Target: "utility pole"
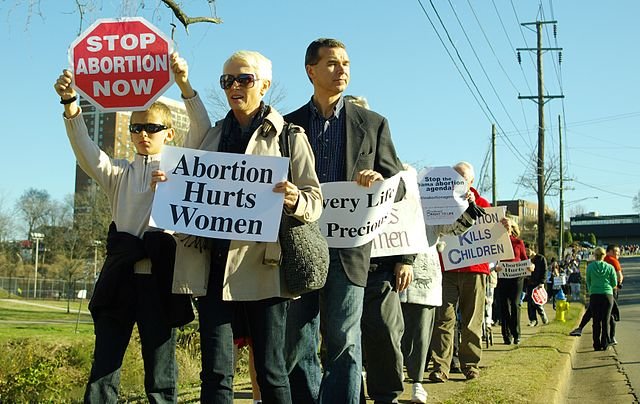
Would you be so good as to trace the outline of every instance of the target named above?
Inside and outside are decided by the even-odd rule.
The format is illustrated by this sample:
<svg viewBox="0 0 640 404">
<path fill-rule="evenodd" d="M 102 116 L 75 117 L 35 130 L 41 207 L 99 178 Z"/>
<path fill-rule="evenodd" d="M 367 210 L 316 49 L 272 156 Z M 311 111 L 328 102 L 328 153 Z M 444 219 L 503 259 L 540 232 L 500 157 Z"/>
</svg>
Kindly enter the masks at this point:
<svg viewBox="0 0 640 404">
<path fill-rule="evenodd" d="M 560 221 L 559 230 L 559 250 L 558 259 L 560 262 L 563 258 L 564 246 L 564 217 L 563 176 L 563 156 L 562 139 L 561 118 L 559 114 L 558 117 L 559 146 L 559 169 L 560 173 L 559 180 L 559 217 Z"/>
<path fill-rule="evenodd" d="M 545 181 L 544 148 L 544 137 L 545 133 L 544 116 L 544 105 L 548 99 L 559 98 L 564 98 L 564 95 L 544 95 L 543 74 L 543 60 L 542 56 L 544 51 L 561 51 L 563 48 L 542 48 L 542 26 L 545 24 L 556 24 L 558 21 L 535 21 L 537 22 L 523 23 L 520 25 L 524 26 L 535 25 L 537 36 L 537 48 L 517 48 L 518 54 L 518 58 L 520 61 L 519 51 L 536 51 L 537 57 L 537 64 L 538 92 L 537 96 L 519 96 L 518 99 L 531 99 L 538 104 L 538 147 L 537 170 L 538 222 L 538 228 L 537 241 L 539 254 L 544 255 L 545 251 L 545 224 L 544 220 L 545 208 L 545 194 L 544 185 Z"/>
<path fill-rule="evenodd" d="M 492 124 L 492 202 L 493 206 L 497 206 L 497 195 L 496 174 L 496 128 L 495 124 Z"/>
</svg>

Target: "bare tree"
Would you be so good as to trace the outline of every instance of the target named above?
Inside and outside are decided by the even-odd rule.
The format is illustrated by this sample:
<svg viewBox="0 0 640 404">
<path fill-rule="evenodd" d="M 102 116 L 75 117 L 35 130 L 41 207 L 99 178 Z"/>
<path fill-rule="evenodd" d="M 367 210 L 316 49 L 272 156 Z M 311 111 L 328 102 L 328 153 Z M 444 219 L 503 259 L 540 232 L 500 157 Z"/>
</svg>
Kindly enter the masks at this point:
<svg viewBox="0 0 640 404">
<path fill-rule="evenodd" d="M 52 207 L 52 202 L 48 191 L 33 188 L 29 188 L 19 197 L 17 204 L 17 208 L 26 223 L 27 229 L 27 238 L 31 238 L 31 233 L 39 226 L 46 224 L 46 217 L 50 214 Z"/>
<path fill-rule="evenodd" d="M 558 159 L 553 157 L 545 159 L 545 168 L 543 190 L 544 195 L 549 196 L 553 196 L 558 195 L 559 191 L 560 174 L 559 172 Z M 535 165 L 531 164 L 527 168 L 524 174 L 517 179 L 516 184 L 528 189 L 533 193 L 537 195 L 538 193 L 538 176 Z M 538 158 L 536 156 L 533 161 Z"/>
<path fill-rule="evenodd" d="M 225 117 L 229 110 L 229 105 L 223 91 L 217 85 L 207 90 L 206 101 L 210 118 L 215 122 Z M 273 107 L 280 112 L 283 113 L 286 107 L 283 104 L 287 94 L 286 89 L 278 82 L 273 81 L 271 86 L 264 99 L 265 103 Z"/>
<path fill-rule="evenodd" d="M 169 0 L 121 0 L 120 11 L 122 15 L 139 15 L 145 10 L 150 10 L 151 14 L 159 19 L 159 16 L 163 11 L 174 16 L 188 33 L 189 25 L 197 23 L 207 23 L 220 24 L 224 21 L 216 16 L 215 0 L 199 0 L 203 4 L 207 4 L 211 12 L 211 16 L 189 16 L 185 7 L 187 2 L 183 1 Z M 65 2 L 60 0 L 61 12 L 72 13 L 76 13 L 79 18 L 79 26 L 78 33 L 82 32 L 85 21 L 90 19 L 90 14 L 102 8 L 103 4 L 103 0 L 69 0 Z M 42 0 L 13 0 L 13 5 L 10 11 L 16 8 L 23 7 L 27 9 L 27 20 L 24 24 L 28 27 L 32 18 L 35 16 L 45 19 L 41 7 Z M 63 8 L 66 6 L 70 7 L 69 9 Z"/>
<path fill-rule="evenodd" d="M 632 201 L 632 205 L 633 209 L 634 210 L 639 213 L 640 213 L 640 191 L 638 191 L 637 195 L 635 195 Z"/>
<path fill-rule="evenodd" d="M 572 217 L 583 215 L 587 212 L 586 208 L 582 205 L 581 204 L 577 204 L 572 206 L 571 207 L 569 213 L 571 218 Z"/>
<path fill-rule="evenodd" d="M 14 222 L 13 217 L 8 210 L 8 206 L 5 202 L 5 198 L 0 194 L 0 243 L 6 242 L 10 236 L 14 233 Z"/>
</svg>

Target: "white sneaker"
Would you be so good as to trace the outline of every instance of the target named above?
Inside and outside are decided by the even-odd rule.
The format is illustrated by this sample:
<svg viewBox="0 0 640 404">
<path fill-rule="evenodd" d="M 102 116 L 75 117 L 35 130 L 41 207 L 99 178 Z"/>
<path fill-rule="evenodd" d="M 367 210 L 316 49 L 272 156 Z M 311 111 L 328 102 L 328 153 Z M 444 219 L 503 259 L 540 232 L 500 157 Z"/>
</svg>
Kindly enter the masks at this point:
<svg viewBox="0 0 640 404">
<path fill-rule="evenodd" d="M 427 393 L 424 389 L 422 385 L 422 383 L 414 383 L 412 386 L 412 395 L 411 402 L 414 403 L 421 403 L 423 404 L 427 402 L 427 398 L 428 394 Z"/>
</svg>

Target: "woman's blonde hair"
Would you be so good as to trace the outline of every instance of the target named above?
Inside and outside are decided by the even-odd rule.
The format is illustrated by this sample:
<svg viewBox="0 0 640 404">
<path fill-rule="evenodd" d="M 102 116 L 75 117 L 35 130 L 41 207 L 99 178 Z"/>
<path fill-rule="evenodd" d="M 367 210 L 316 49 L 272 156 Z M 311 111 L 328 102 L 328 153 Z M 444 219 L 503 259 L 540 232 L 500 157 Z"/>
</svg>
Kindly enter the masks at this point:
<svg viewBox="0 0 640 404">
<path fill-rule="evenodd" d="M 603 258 L 606 254 L 605 249 L 601 247 L 597 247 L 594 251 L 594 255 L 597 261 L 598 260 L 602 260 Z"/>
<path fill-rule="evenodd" d="M 241 50 L 232 54 L 225 62 L 223 66 L 223 70 L 232 60 L 239 60 L 248 64 L 255 72 L 258 79 L 272 81 L 272 62 L 262 54 L 256 51 Z"/>
<path fill-rule="evenodd" d="M 510 227 L 510 232 L 512 236 L 516 237 L 516 238 L 520 236 L 520 232 L 519 225 L 513 219 L 509 218 L 507 218 L 507 222 L 509 223 Z"/>
</svg>

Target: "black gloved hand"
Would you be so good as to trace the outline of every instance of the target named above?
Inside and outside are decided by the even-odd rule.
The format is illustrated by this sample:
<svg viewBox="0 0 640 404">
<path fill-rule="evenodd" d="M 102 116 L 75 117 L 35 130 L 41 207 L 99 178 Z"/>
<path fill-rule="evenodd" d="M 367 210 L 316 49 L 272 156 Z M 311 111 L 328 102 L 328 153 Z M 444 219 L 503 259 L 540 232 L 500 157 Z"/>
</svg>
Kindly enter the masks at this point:
<svg viewBox="0 0 640 404">
<path fill-rule="evenodd" d="M 475 202 L 470 201 L 467 209 L 466 212 L 473 220 L 475 220 L 482 215 L 483 215 L 487 212 L 481 207 L 475 204 Z"/>
</svg>

